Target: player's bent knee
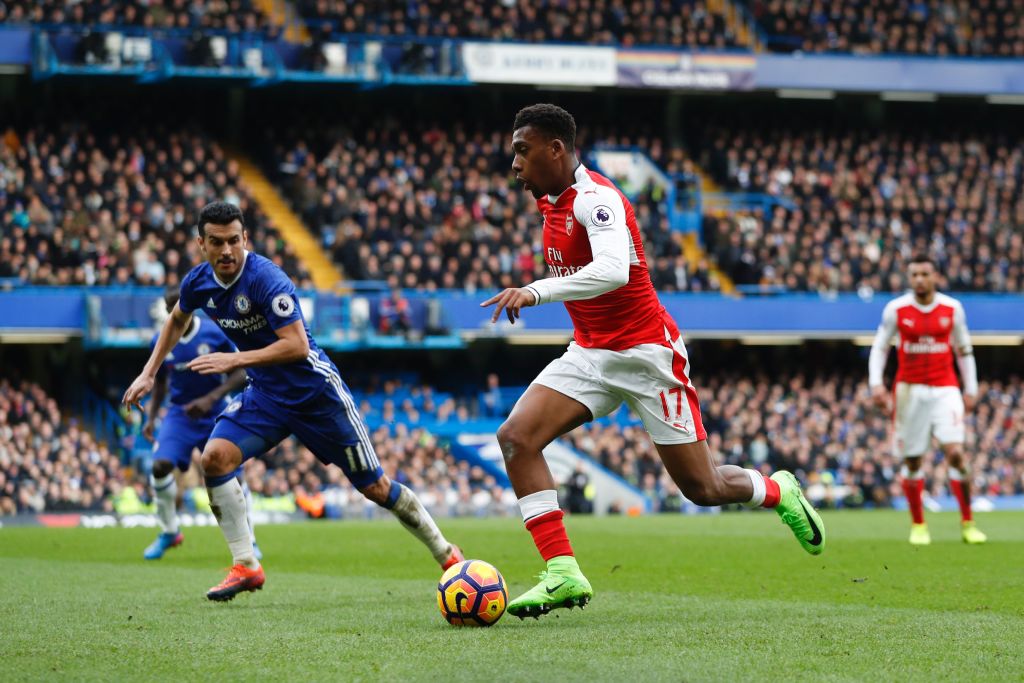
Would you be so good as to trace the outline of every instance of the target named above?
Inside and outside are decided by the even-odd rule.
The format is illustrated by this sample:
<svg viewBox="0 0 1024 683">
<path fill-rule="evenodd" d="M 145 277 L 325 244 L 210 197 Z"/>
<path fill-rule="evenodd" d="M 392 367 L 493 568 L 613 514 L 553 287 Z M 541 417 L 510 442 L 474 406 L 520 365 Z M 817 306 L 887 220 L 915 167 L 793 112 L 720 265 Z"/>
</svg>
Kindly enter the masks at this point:
<svg viewBox="0 0 1024 683">
<path fill-rule="evenodd" d="M 504 458 L 506 462 L 511 462 L 518 454 L 529 452 L 531 449 L 529 441 L 528 431 L 522 428 L 516 423 L 512 421 L 505 421 L 497 431 L 497 439 Z"/>
<path fill-rule="evenodd" d="M 223 441 L 219 444 L 211 440 L 203 451 L 201 462 L 205 476 L 222 476 L 235 470 L 241 463 L 241 453 L 229 442 Z"/>
<path fill-rule="evenodd" d="M 387 501 L 390 493 L 391 483 L 390 479 L 386 476 L 382 476 L 375 482 L 359 490 L 365 497 L 378 505 L 384 505 Z"/>
<path fill-rule="evenodd" d="M 152 474 L 154 478 L 161 479 L 171 474 L 174 470 L 174 466 L 172 462 L 165 460 L 154 460 L 152 468 Z"/>
</svg>

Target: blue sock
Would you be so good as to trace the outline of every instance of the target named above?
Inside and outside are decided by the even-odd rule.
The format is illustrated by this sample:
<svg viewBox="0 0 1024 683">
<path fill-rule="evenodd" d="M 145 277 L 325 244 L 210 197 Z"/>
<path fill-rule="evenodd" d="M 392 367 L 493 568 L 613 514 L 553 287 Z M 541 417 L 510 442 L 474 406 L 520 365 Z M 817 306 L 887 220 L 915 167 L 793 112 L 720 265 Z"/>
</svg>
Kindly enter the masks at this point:
<svg viewBox="0 0 1024 683">
<path fill-rule="evenodd" d="M 387 509 L 393 509 L 401 494 L 402 488 L 401 484 L 397 483 L 396 481 L 392 480 L 387 500 L 382 505 Z"/>
</svg>

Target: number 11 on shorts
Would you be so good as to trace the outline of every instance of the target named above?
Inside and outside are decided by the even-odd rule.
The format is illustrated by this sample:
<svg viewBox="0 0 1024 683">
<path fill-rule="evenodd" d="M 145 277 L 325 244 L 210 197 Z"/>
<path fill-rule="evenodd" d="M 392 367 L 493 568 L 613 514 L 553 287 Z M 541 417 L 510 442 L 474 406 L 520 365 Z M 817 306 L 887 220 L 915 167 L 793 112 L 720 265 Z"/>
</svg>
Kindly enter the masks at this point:
<svg viewBox="0 0 1024 683">
<path fill-rule="evenodd" d="M 683 387 L 674 387 L 666 391 L 660 392 L 660 397 L 665 419 L 669 420 L 673 419 L 670 414 L 669 404 L 671 399 L 666 397 L 666 393 L 670 395 L 675 395 L 675 403 L 676 407 L 675 414 L 675 419 L 682 418 L 682 405 Z"/>
</svg>

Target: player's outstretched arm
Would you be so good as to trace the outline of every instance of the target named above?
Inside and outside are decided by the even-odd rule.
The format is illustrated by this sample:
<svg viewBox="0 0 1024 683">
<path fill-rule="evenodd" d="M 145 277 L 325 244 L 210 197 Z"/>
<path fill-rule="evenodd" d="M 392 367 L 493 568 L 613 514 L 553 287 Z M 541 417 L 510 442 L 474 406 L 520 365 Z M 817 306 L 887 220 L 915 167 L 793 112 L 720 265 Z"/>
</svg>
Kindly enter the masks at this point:
<svg viewBox="0 0 1024 683">
<path fill-rule="evenodd" d="M 169 382 L 169 378 L 164 372 L 159 372 L 153 386 L 152 396 L 148 405 L 147 418 L 142 430 L 142 435 L 149 441 L 153 443 L 156 420 L 160 409 L 168 392 Z"/>
<path fill-rule="evenodd" d="M 496 304 L 495 310 L 492 315 L 492 323 L 496 322 L 504 309 L 510 323 L 514 324 L 520 316 L 520 308 L 536 305 L 539 301 L 539 296 L 536 291 L 527 286 L 523 288 L 507 288 L 497 295 L 480 304 L 481 308 Z"/>
<path fill-rule="evenodd" d="M 231 373 L 238 369 L 244 368 L 292 363 L 305 360 L 309 352 L 309 345 L 303 320 L 299 319 L 275 330 L 278 339 L 264 348 L 234 353 L 212 353 L 197 357 L 188 364 L 188 368 L 201 374 L 216 374 Z"/>
<path fill-rule="evenodd" d="M 140 400 L 152 391 L 157 373 L 166 356 L 178 342 L 190 323 L 192 314 L 183 312 L 177 303 L 163 326 L 149 358 L 143 370 L 126 391 L 122 399 L 122 403 L 127 406 L 135 406 L 142 412 Z"/>
</svg>

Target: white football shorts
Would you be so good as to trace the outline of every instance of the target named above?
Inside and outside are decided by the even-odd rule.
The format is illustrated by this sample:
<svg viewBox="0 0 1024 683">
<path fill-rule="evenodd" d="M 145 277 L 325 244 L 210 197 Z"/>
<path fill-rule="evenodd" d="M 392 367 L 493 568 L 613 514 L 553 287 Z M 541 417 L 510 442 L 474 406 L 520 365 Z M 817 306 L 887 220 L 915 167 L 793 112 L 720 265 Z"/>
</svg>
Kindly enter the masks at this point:
<svg viewBox="0 0 1024 683">
<path fill-rule="evenodd" d="M 702 424 L 697 394 L 688 377 L 688 357 L 682 339 L 678 337 L 663 344 L 644 344 L 622 351 L 581 347 L 572 341 L 565 353 L 546 367 L 534 381 L 577 400 L 588 408 L 595 419 L 609 414 L 624 401 L 641 419 L 655 444 L 684 444 L 706 439 L 706 433 Z"/>
<path fill-rule="evenodd" d="M 894 451 L 898 457 L 915 457 L 923 455 L 929 450 L 933 436 L 942 444 L 963 443 L 965 438 L 963 397 L 958 386 L 936 386 L 898 382 L 895 388 L 894 436 L 895 440 Z"/>
</svg>

